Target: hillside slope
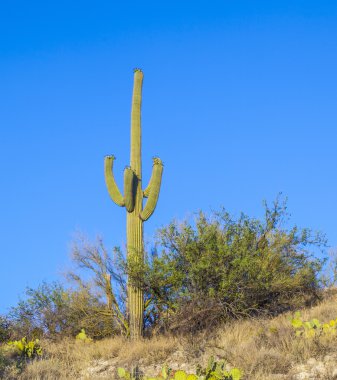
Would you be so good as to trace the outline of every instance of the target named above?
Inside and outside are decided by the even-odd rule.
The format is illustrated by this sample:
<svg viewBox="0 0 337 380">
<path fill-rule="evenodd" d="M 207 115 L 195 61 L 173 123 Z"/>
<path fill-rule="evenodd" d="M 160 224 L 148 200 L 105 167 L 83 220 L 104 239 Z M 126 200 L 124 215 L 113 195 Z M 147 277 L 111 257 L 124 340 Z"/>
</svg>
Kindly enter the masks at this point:
<svg viewBox="0 0 337 380">
<path fill-rule="evenodd" d="M 138 366 L 141 372 L 148 375 L 157 375 L 164 363 L 175 369 L 182 369 L 190 373 L 195 373 L 195 369 L 198 364 L 205 366 L 210 356 L 214 356 L 216 360 L 225 360 L 229 368 L 234 367 L 240 368 L 244 374 L 244 379 L 252 380 L 293 379 L 337 379 L 337 328 L 334 322 L 337 317 L 337 295 L 335 290 L 324 293 L 324 300 L 315 306 L 300 311 L 300 316 L 294 317 L 294 313 L 288 313 L 272 318 L 261 318 L 236 321 L 222 326 L 213 331 L 205 331 L 194 336 L 158 336 L 135 343 L 126 340 L 122 338 L 106 339 L 100 341 L 85 343 L 69 339 L 57 343 L 42 341 L 43 354 L 42 358 L 28 363 L 20 375 L 14 364 L 7 366 L 2 375 L 3 379 L 41 380 L 62 379 L 117 379 L 117 367 L 130 369 Z M 304 322 L 314 320 L 311 326 Z"/>
</svg>

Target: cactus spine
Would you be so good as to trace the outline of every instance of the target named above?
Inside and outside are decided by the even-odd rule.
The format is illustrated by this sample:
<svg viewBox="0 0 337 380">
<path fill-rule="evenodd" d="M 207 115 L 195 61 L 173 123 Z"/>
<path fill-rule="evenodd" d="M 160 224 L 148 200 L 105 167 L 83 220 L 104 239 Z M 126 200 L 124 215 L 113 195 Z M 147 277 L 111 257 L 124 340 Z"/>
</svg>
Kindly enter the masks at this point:
<svg viewBox="0 0 337 380">
<path fill-rule="evenodd" d="M 134 74 L 134 81 L 131 116 L 131 139 L 130 166 L 125 168 L 124 175 L 124 197 L 120 192 L 113 176 L 113 164 L 115 159 L 114 155 L 105 157 L 105 179 L 109 194 L 113 201 L 118 205 L 126 208 L 127 212 L 127 254 L 128 262 L 140 267 L 144 259 L 143 234 L 143 222 L 147 220 L 152 214 L 156 206 L 159 194 L 163 169 L 162 161 L 157 157 L 153 159 L 153 167 L 150 182 L 143 192 L 142 187 L 141 146 L 141 112 L 142 90 L 143 72 L 139 69 L 135 69 Z M 142 336 L 143 324 L 144 301 L 143 292 L 139 280 L 133 281 L 129 278 L 128 281 L 128 303 L 129 325 L 131 338 L 136 339 Z M 144 208 L 143 207 L 143 198 L 148 198 Z"/>
</svg>

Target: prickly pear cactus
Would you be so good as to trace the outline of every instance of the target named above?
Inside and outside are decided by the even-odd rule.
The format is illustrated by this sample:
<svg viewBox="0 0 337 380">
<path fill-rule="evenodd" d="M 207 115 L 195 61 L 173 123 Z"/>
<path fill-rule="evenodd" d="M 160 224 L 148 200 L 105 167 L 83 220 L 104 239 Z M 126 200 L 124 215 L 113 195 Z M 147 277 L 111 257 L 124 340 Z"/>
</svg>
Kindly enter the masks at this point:
<svg viewBox="0 0 337 380">
<path fill-rule="evenodd" d="M 182 370 L 177 370 L 179 371 L 176 371 L 174 376 L 174 380 L 186 380 L 187 378 L 187 374 L 186 372 Z"/>
<path fill-rule="evenodd" d="M 144 375 L 140 377 L 134 376 L 128 371 L 122 368 L 118 368 L 118 374 L 119 378 L 127 380 L 140 380 L 140 378 L 143 380 L 241 380 L 243 375 L 242 371 L 237 368 L 233 368 L 229 371 L 225 371 L 225 362 L 221 361 L 217 362 L 212 358 L 211 358 L 207 367 L 204 369 L 199 366 L 198 365 L 197 374 L 189 374 L 182 370 L 178 370 L 174 371 L 166 365 L 163 368 L 160 374 L 156 377 L 148 377 Z"/>
<path fill-rule="evenodd" d="M 144 259 L 143 244 L 143 222 L 147 220 L 153 214 L 158 200 L 161 183 L 163 168 L 162 161 L 157 157 L 153 159 L 153 164 L 152 175 L 148 185 L 143 192 L 142 187 L 141 137 L 141 110 L 143 73 L 140 69 L 135 69 L 134 74 L 134 84 L 132 101 L 131 120 L 131 141 L 130 164 L 124 171 L 124 197 L 120 192 L 113 175 L 113 165 L 115 158 L 113 155 L 105 157 L 105 179 L 109 194 L 113 201 L 118 205 L 126 208 L 127 214 L 127 253 L 129 262 L 142 264 Z M 143 292 L 140 284 L 135 283 L 129 279 L 128 284 L 128 303 L 129 325 L 131 338 L 136 339 L 142 336 L 143 324 L 144 301 Z M 148 199 L 143 209 L 143 198 Z"/>
<path fill-rule="evenodd" d="M 79 342 L 89 343 L 92 342 L 92 339 L 86 335 L 85 329 L 82 328 L 80 334 L 79 332 L 76 336 L 76 341 Z"/>
</svg>

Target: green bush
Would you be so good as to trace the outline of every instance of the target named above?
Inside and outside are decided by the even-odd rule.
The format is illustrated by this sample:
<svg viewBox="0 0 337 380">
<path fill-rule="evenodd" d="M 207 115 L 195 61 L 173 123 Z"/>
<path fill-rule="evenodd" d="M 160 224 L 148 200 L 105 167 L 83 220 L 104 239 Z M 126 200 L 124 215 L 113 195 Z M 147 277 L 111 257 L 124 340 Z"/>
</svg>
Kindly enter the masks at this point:
<svg viewBox="0 0 337 380">
<path fill-rule="evenodd" d="M 0 379 L 2 379 L 4 378 L 4 374 L 7 368 L 10 364 L 10 362 L 4 353 L 2 347 L 0 347 Z"/>
<path fill-rule="evenodd" d="M 191 331 L 216 324 L 221 320 L 263 313 L 276 314 L 285 310 L 299 307 L 316 299 L 320 285 L 318 276 L 324 261 L 314 258 L 313 254 L 317 248 L 324 249 L 326 242 L 322 234 L 313 232 L 308 229 L 300 229 L 295 226 L 289 229 L 285 227 L 288 217 L 285 203 L 277 199 L 270 209 L 265 203 L 265 216 L 262 221 L 242 214 L 237 220 L 233 218 L 224 210 L 214 213 L 209 217 L 200 212 L 194 223 L 186 222 L 179 224 L 175 222 L 160 230 L 158 235 L 157 252 L 148 262 L 143 274 L 144 286 L 147 295 L 148 319 L 154 324 L 167 324 L 170 328 Z"/>
<path fill-rule="evenodd" d="M 6 316 L 0 316 L 0 343 L 5 342 L 9 340 L 11 335 L 11 324 L 9 320 Z"/>
<path fill-rule="evenodd" d="M 75 291 L 65 289 L 63 285 L 54 282 L 50 284 L 44 283 L 36 289 L 28 288 L 26 292 L 26 298 L 20 301 L 17 306 L 13 307 L 8 314 L 8 318 L 11 322 L 12 326 L 11 331 L 11 339 L 18 339 L 24 335 L 32 339 L 44 337 L 53 338 L 61 338 L 67 336 L 76 336 L 80 328 L 84 328 L 92 337 L 97 338 L 114 334 L 116 330 L 112 316 L 107 313 L 102 313 L 105 309 L 105 305 L 100 301 L 98 297 L 91 293 L 90 289 L 84 288 Z"/>
<path fill-rule="evenodd" d="M 164 330 L 191 332 L 216 325 L 221 321 L 264 313 L 274 315 L 278 313 L 308 305 L 318 298 L 320 286 L 318 275 L 325 260 L 314 258 L 314 253 L 325 248 L 326 242 L 324 235 L 289 225 L 286 203 L 278 199 L 269 207 L 265 204 L 264 216 L 261 220 L 241 214 L 238 218 L 233 218 L 223 209 L 208 216 L 201 212 L 196 217 L 194 221 L 174 222 L 158 231 L 155 246 L 143 265 L 126 261 L 121 250 L 115 249 L 115 256 L 109 255 L 100 238 L 93 244 L 82 238 L 74 245 L 73 256 L 76 271 L 68 275 L 77 285 L 77 290 L 67 290 L 59 283 L 43 284 L 36 289 L 27 289 L 26 298 L 9 312 L 10 331 L 5 327 L 0 332 L 11 333 L 11 340 L 26 336 L 30 338 L 75 336 L 82 327 L 93 339 L 118 334 L 128 335 L 128 320 L 126 302 L 126 283 L 134 281 L 143 287 L 145 298 L 145 332 Z M 83 270 L 88 272 L 87 281 L 83 280 Z"/>
</svg>

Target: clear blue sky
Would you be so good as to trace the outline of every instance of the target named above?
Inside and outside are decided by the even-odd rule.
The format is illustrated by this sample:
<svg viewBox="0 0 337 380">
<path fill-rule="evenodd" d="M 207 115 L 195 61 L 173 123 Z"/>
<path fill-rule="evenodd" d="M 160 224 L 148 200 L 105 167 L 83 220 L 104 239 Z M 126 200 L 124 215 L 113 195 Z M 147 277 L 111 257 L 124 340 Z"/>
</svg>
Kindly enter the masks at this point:
<svg viewBox="0 0 337 380">
<path fill-rule="evenodd" d="M 59 278 L 69 261 L 69 247 L 74 232 L 79 229 L 92 237 L 101 233 L 109 247 L 125 244 L 125 210 L 117 207 L 108 197 L 103 177 L 103 156 L 114 153 L 117 157 L 115 172 L 118 183 L 122 184 L 122 170 L 129 161 L 129 119 L 134 66 L 144 70 L 143 105 L 143 166 L 145 182 L 150 177 L 151 157 L 158 154 L 166 164 L 158 208 L 145 226 L 147 240 L 151 240 L 154 231 L 174 218 L 182 219 L 199 209 L 210 210 L 222 205 L 236 215 L 241 210 L 252 216 L 262 216 L 262 199 L 272 201 L 280 190 L 289 197 L 289 208 L 294 224 L 326 232 L 331 246 L 337 247 L 337 1 L 258 1 L 244 0 L 198 1 L 28 1 L 3 0 L 0 5 L 0 166 L 1 173 L 0 230 L 1 263 L 0 270 L 0 313 L 15 304 L 27 285 L 35 287 L 44 280 L 51 281 Z"/>
</svg>

